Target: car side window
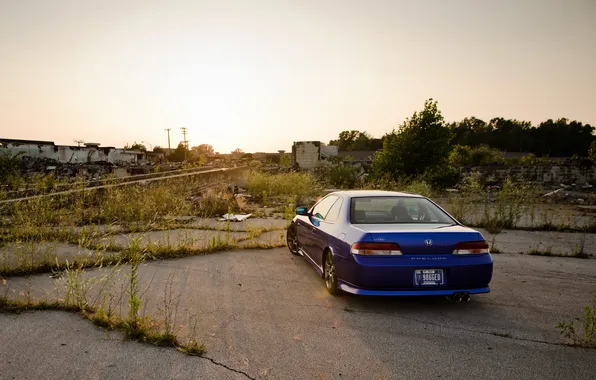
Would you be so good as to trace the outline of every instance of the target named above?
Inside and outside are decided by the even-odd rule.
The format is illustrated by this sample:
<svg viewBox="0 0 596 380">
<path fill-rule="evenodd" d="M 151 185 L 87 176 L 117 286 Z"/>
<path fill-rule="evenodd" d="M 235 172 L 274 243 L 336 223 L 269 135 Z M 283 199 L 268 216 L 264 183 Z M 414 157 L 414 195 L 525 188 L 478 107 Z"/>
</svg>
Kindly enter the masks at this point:
<svg viewBox="0 0 596 380">
<path fill-rule="evenodd" d="M 312 215 L 316 218 L 324 221 L 327 214 L 335 202 L 337 201 L 338 197 L 336 196 L 328 196 L 320 201 L 319 203 L 314 206 L 312 213 Z"/>
<path fill-rule="evenodd" d="M 329 211 L 325 218 L 325 221 L 330 222 L 332 223 L 337 221 L 341 208 L 343 201 L 340 197 L 333 205 Z"/>
</svg>

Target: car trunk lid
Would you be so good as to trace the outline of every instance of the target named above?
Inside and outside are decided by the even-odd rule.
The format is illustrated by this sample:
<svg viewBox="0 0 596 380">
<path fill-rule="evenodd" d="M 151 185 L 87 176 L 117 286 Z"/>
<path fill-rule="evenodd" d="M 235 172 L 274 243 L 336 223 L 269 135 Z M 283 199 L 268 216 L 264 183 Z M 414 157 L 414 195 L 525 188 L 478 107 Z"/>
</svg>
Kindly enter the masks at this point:
<svg viewBox="0 0 596 380">
<path fill-rule="evenodd" d="M 400 245 L 403 254 L 445 254 L 452 253 L 456 245 L 461 242 L 480 241 L 484 240 L 483 236 L 478 232 L 472 229 L 458 225 L 434 224 L 401 224 L 397 225 L 379 224 L 362 224 L 353 226 L 367 233 L 366 240 L 373 242 L 379 242 L 396 243 Z"/>
</svg>

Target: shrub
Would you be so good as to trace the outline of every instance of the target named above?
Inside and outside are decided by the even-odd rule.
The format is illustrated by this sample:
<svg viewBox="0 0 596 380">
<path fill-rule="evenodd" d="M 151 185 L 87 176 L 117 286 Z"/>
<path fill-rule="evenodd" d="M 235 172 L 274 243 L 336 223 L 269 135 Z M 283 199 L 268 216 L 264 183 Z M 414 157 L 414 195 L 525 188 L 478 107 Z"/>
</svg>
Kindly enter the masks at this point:
<svg viewBox="0 0 596 380">
<path fill-rule="evenodd" d="M 249 162 L 249 166 L 252 168 L 261 168 L 263 165 L 261 161 L 257 160 L 253 160 Z"/>
<path fill-rule="evenodd" d="M 421 178 L 435 188 L 445 188 L 455 186 L 459 182 L 460 178 L 460 174 L 458 170 L 453 167 L 449 165 L 439 165 L 441 166 L 432 167 L 427 170 Z"/>
<path fill-rule="evenodd" d="M 20 158 L 20 154 L 14 155 L 8 153 L 0 152 L 0 184 L 6 184 L 12 187 L 18 186 L 20 179 L 19 175 L 20 173 L 20 166 L 21 162 Z"/>
<path fill-rule="evenodd" d="M 453 149 L 449 157 L 449 161 L 451 165 L 458 167 L 470 165 L 471 161 L 471 148 L 468 146 L 456 145 Z"/>
<path fill-rule="evenodd" d="M 339 188 L 346 188 L 350 189 L 355 187 L 358 177 L 359 169 L 347 164 L 343 164 L 336 166 L 332 167 L 329 172 L 329 181 L 332 186 Z"/>
<path fill-rule="evenodd" d="M 490 148 L 489 146 L 483 145 L 475 147 L 456 145 L 450 154 L 449 159 L 450 164 L 456 167 L 469 166 L 471 165 L 476 166 L 496 164 L 504 162 L 500 155 L 498 150 Z"/>
<path fill-rule="evenodd" d="M 533 153 L 529 153 L 531 154 L 525 156 L 520 159 L 520 164 L 524 166 L 531 166 L 536 165 L 538 161 Z"/>
<path fill-rule="evenodd" d="M 421 195 L 427 197 L 431 197 L 433 193 L 432 192 L 432 187 L 428 183 L 423 180 L 415 180 L 403 186 L 403 191 L 408 193 Z"/>
<path fill-rule="evenodd" d="M 596 140 L 594 140 L 591 144 L 588 151 L 588 156 L 592 161 L 596 161 Z"/>
<path fill-rule="evenodd" d="M 516 157 L 507 157 L 503 159 L 503 163 L 508 166 L 514 166 L 521 165 L 521 159 Z"/>
<path fill-rule="evenodd" d="M 502 159 L 498 151 L 489 147 L 490 146 L 482 145 L 471 149 L 470 155 L 470 164 L 475 166 L 486 165 L 501 163 Z"/>
</svg>

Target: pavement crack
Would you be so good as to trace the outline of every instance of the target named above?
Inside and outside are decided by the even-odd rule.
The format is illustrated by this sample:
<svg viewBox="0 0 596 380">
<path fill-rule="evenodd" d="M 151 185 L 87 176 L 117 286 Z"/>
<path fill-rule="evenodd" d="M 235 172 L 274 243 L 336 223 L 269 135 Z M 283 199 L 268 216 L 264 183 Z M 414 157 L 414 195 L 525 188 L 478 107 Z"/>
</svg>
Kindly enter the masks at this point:
<svg viewBox="0 0 596 380">
<path fill-rule="evenodd" d="M 236 369 L 228 366 L 215 360 L 215 359 L 205 356 L 198 356 L 201 358 L 208 360 L 214 364 L 218 366 L 222 367 L 230 371 L 243 375 L 249 379 L 253 380 L 257 380 L 256 378 L 251 376 L 245 372 Z"/>
</svg>

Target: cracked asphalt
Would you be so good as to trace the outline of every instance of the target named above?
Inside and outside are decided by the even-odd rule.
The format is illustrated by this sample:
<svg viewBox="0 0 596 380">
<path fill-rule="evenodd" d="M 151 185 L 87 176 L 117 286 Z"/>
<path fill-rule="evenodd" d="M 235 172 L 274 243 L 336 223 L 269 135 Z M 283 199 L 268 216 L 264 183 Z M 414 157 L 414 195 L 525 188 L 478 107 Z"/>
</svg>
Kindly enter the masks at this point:
<svg viewBox="0 0 596 380">
<path fill-rule="evenodd" d="M 589 303 L 596 292 L 596 260 L 504 254 L 494 254 L 495 270 L 491 294 L 474 296 L 470 303 L 460 304 L 440 298 L 367 298 L 345 295 L 334 297 L 327 294 L 322 281 L 303 258 L 291 256 L 284 248 L 269 250 L 243 250 L 175 260 L 147 262 L 141 269 L 141 284 L 148 289 L 144 295 L 146 314 L 158 317 L 164 310 L 166 285 L 170 283 L 175 299 L 177 335 L 182 339 L 191 335 L 191 320 L 197 321 L 196 336 L 207 348 L 207 358 L 189 357 L 170 348 L 158 348 L 123 340 L 119 333 L 107 333 L 78 316 L 61 312 L 35 312 L 18 315 L 0 314 L 0 379 L 125 378 L 140 379 L 184 378 L 227 379 L 593 379 L 596 372 L 596 350 L 565 346 L 555 326 L 559 322 L 581 317 L 584 305 Z M 44 275 L 23 279 L 8 279 L 15 291 L 30 281 L 35 298 L 51 292 L 56 280 Z"/>
</svg>

